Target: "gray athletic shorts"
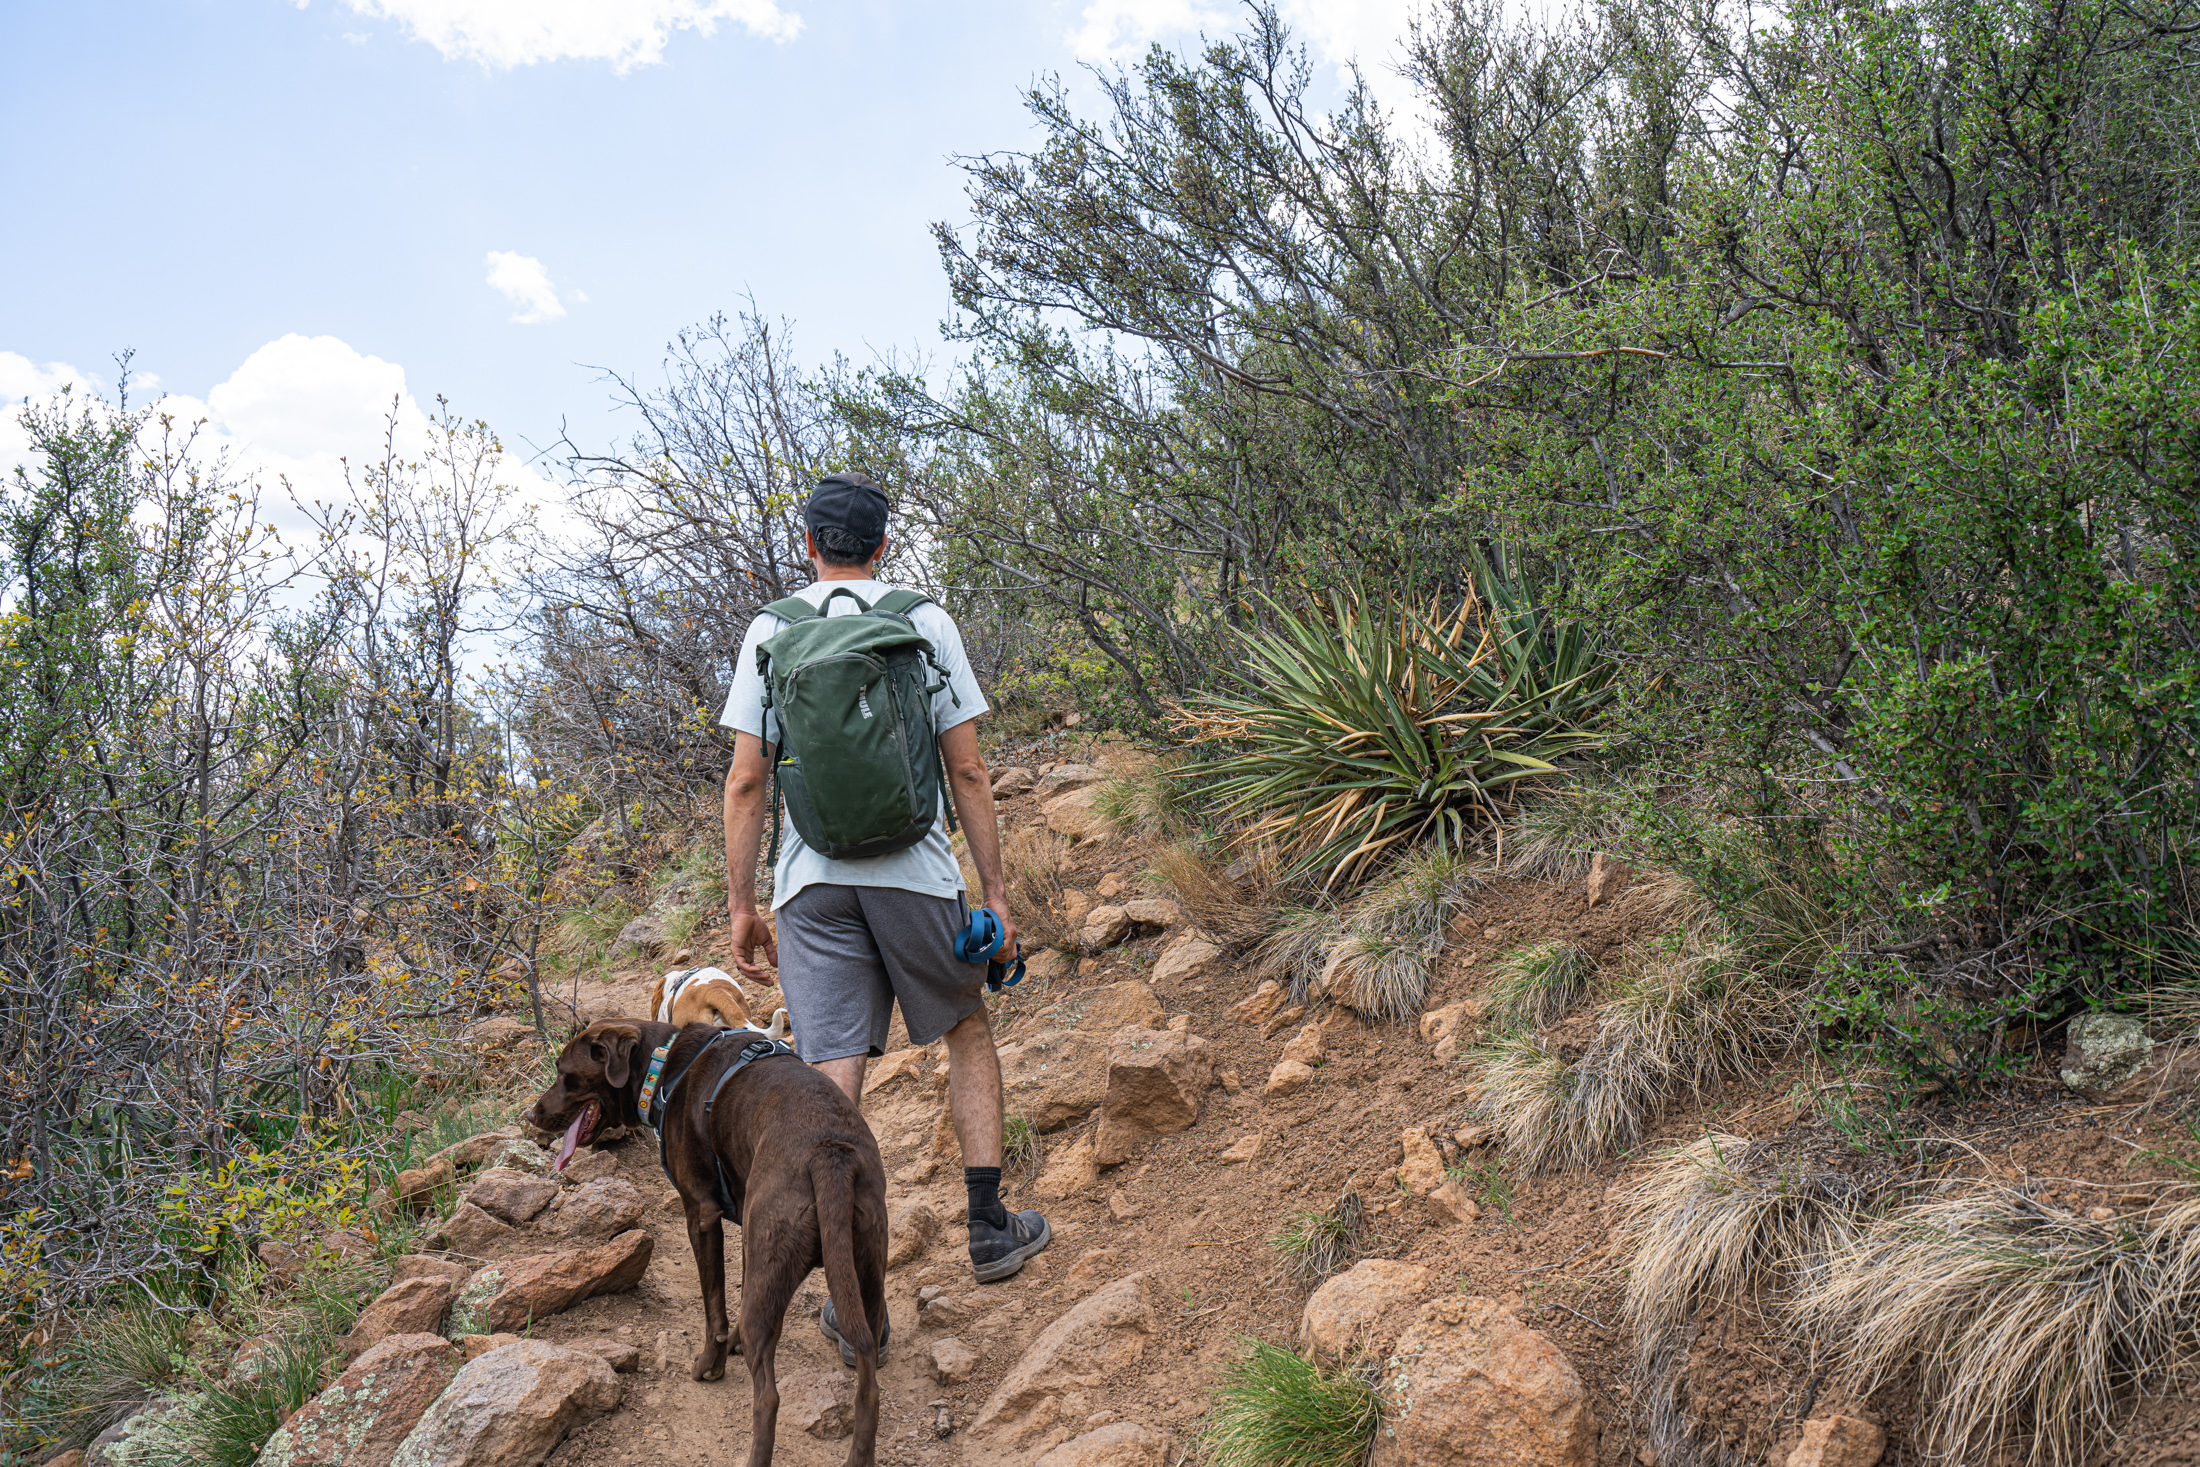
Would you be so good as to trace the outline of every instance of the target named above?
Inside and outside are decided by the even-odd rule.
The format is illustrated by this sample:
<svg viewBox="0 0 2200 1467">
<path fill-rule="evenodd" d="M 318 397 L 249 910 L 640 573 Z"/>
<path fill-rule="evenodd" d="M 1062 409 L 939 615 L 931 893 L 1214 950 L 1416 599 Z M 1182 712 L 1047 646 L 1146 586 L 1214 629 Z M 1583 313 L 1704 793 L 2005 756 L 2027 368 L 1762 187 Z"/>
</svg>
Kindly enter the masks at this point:
<svg viewBox="0 0 2200 1467">
<path fill-rule="evenodd" d="M 936 897 L 894 888 L 813 883 L 794 895 L 775 913 L 780 983 L 800 1058 L 810 1063 L 856 1055 L 881 1056 L 897 999 L 912 1043 L 930 1044 L 983 1005 L 985 965 L 961 962 L 954 956 L 953 941 L 966 919 L 962 899 Z"/>
</svg>

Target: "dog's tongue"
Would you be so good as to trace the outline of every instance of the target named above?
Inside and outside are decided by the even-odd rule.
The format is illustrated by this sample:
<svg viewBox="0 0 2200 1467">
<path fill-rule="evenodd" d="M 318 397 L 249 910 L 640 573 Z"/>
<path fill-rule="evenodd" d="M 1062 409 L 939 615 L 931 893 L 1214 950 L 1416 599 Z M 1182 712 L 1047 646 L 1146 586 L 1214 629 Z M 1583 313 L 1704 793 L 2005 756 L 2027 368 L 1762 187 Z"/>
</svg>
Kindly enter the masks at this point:
<svg viewBox="0 0 2200 1467">
<path fill-rule="evenodd" d="M 573 1156 L 577 1148 L 583 1127 L 590 1113 L 585 1109 L 574 1120 L 564 1133 L 553 1166 L 554 1171 L 562 1172 Z"/>
</svg>

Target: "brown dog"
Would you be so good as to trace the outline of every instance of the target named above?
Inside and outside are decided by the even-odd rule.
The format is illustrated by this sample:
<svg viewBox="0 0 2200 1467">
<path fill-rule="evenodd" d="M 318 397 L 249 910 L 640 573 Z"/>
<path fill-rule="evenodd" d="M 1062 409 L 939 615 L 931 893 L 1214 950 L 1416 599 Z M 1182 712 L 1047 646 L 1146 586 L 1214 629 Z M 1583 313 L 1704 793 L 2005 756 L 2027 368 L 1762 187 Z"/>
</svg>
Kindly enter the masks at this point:
<svg viewBox="0 0 2200 1467">
<path fill-rule="evenodd" d="M 840 1335 L 857 1359 L 856 1420 L 848 1467 L 874 1463 L 880 1395 L 877 1380 L 879 1345 L 887 1323 L 884 1282 L 888 1235 L 883 1168 L 876 1142 L 858 1110 L 831 1081 L 790 1054 L 772 1054 L 735 1069 L 746 1044 L 766 1039 L 760 1031 L 618 1020 L 591 1024 L 567 1044 L 558 1061 L 558 1077 L 523 1117 L 532 1126 L 565 1132 L 558 1165 L 606 1125 L 645 1125 L 642 1094 L 655 1051 L 668 1048 L 655 1087 L 666 1090 L 660 1135 L 662 1161 L 681 1198 L 701 1281 L 707 1336 L 691 1372 L 698 1381 L 720 1379 L 728 1353 L 746 1354 L 753 1382 L 750 1467 L 768 1467 L 772 1456 L 778 1400 L 774 1357 L 785 1311 L 795 1291 L 814 1268 L 823 1267 Z M 730 1220 L 743 1226 L 743 1282 L 738 1327 L 729 1329 L 724 1286 L 724 1226 Z"/>
</svg>

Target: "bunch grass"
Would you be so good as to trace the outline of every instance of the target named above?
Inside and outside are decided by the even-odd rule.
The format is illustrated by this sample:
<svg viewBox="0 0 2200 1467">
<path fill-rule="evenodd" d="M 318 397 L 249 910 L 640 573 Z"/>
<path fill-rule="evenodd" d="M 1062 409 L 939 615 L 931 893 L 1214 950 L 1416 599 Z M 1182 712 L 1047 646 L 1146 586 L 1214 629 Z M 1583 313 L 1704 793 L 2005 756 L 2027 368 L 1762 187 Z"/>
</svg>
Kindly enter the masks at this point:
<svg viewBox="0 0 2200 1467">
<path fill-rule="evenodd" d="M 1380 1399 L 1368 1371 L 1354 1362 L 1326 1371 L 1294 1352 L 1251 1338 L 1245 1359 L 1224 1369 L 1202 1438 L 1206 1461 L 1216 1467 L 1357 1467 L 1366 1460 L 1381 1419 Z"/>
<path fill-rule="evenodd" d="M 1365 1206 L 1357 1192 L 1347 1190 L 1329 1210 L 1304 1209 L 1291 1213 L 1270 1244 L 1280 1256 L 1287 1272 L 1300 1287 L 1310 1290 L 1363 1256 L 1369 1234 Z"/>
<path fill-rule="evenodd" d="M 2019 1192 L 1997 1188 L 1905 1206 L 1880 1219 L 1801 1288 L 1796 1309 L 1805 1329 L 1837 1343 L 1847 1379 L 1866 1392 L 1916 1372 L 1923 1446 L 1932 1455 L 1955 1460 L 2013 1460 L 2035 1467 L 2076 1467 L 2107 1446 L 2138 1395 L 2189 1387 L 2200 1361 L 2193 1321 L 2200 1316 L 2200 1199 L 2190 1197 L 2100 1222 L 2042 1204 Z"/>
<path fill-rule="evenodd" d="M 1343 915 L 1343 931 L 1332 940 L 1323 959 L 1329 997 L 1376 1021 L 1407 1020 L 1420 1012 L 1427 996 L 1449 923 L 1482 885 L 1473 857 L 1461 850 L 1434 844 L 1401 858 L 1362 891 Z"/>
<path fill-rule="evenodd" d="M 1004 845 L 1003 856 L 1011 910 L 1031 952 L 1044 948 L 1067 949 L 1075 944 L 1077 935 L 1069 927 L 1064 875 L 1070 846 L 1061 836 L 1043 829 L 1023 829 L 1011 833 Z"/>
<path fill-rule="evenodd" d="M 1190 839 L 1178 839 L 1159 846 L 1149 863 L 1194 926 L 1233 947 L 1242 949 L 1260 942 L 1277 925 L 1274 861 L 1267 848 L 1253 847 L 1245 881 L 1232 881 L 1224 867 Z"/>
<path fill-rule="evenodd" d="M 1595 964 L 1578 944 L 1554 940 L 1511 950 L 1498 961 L 1492 992 L 1492 1017 L 1501 1028 L 1548 1027 L 1556 1023 L 1586 995 Z"/>
</svg>

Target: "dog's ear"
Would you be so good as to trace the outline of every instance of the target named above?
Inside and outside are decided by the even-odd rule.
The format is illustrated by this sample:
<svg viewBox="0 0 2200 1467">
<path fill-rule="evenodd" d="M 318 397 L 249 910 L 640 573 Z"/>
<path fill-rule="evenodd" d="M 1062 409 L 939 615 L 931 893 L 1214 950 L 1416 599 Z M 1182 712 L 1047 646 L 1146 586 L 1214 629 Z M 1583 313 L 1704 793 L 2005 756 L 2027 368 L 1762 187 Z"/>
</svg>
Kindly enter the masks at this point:
<svg viewBox="0 0 2200 1467">
<path fill-rule="evenodd" d="M 607 1025 L 598 1031 L 591 1042 L 592 1055 L 602 1066 L 606 1081 L 614 1089 L 624 1088 L 631 1080 L 634 1054 L 640 1042 L 639 1029 L 622 1025 Z"/>
</svg>

